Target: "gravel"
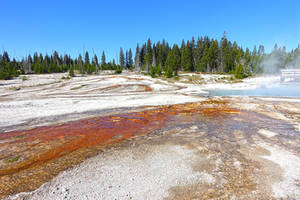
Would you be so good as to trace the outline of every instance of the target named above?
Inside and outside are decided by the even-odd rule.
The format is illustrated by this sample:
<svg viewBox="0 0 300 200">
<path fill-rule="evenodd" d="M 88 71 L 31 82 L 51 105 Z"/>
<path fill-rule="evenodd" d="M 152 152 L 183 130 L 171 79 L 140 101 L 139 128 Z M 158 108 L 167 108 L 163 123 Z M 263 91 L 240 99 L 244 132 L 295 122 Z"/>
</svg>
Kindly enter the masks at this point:
<svg viewBox="0 0 300 200">
<path fill-rule="evenodd" d="M 156 146 L 146 145 L 142 145 L 129 149 L 106 152 L 87 160 L 80 165 L 68 171 L 63 172 L 50 182 L 45 184 L 37 190 L 30 193 L 21 193 L 9 199 L 34 199 L 38 200 L 42 199 L 46 200 L 65 199 L 157 199 L 162 199 L 168 196 L 168 191 L 171 187 L 199 183 L 213 183 L 215 180 L 213 176 L 205 172 L 193 171 L 191 166 L 193 162 L 197 157 L 193 150 L 188 149 L 182 146 L 165 144 Z"/>
<path fill-rule="evenodd" d="M 275 198 L 286 199 L 300 199 L 300 190 L 299 186 L 300 182 L 299 177 L 300 179 L 300 161 L 299 157 L 290 152 L 280 148 L 281 147 L 275 146 L 271 146 L 267 144 L 264 143 L 260 145 L 272 153 L 268 156 L 263 156 L 264 158 L 269 160 L 279 165 L 282 170 L 283 170 L 282 179 L 280 182 L 276 182 L 272 187 L 273 192 Z"/>
</svg>

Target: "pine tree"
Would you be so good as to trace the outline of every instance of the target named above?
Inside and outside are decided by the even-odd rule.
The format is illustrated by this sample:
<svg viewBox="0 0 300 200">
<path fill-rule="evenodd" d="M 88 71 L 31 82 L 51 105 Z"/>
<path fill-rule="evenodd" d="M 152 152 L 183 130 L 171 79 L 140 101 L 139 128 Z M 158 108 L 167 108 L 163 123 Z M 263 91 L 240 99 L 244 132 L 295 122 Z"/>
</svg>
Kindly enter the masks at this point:
<svg viewBox="0 0 300 200">
<path fill-rule="evenodd" d="M 145 63 L 146 48 L 146 44 L 144 43 L 142 46 L 141 50 L 140 50 L 141 64 L 142 65 L 146 64 Z"/>
<path fill-rule="evenodd" d="M 122 48 L 120 48 L 120 56 L 119 54 L 120 58 L 119 56 L 120 62 L 120 66 L 123 67 L 125 66 L 125 62 L 124 53 Z"/>
<path fill-rule="evenodd" d="M 105 53 L 106 52 L 102 51 L 101 60 L 101 64 L 103 67 L 106 63 L 106 60 Z"/>
<path fill-rule="evenodd" d="M 129 61 L 128 50 L 126 50 L 125 57 L 125 66 L 128 70 L 129 66 Z"/>
<path fill-rule="evenodd" d="M 181 63 L 181 58 L 180 51 L 177 45 L 175 44 L 173 47 L 172 51 L 173 51 L 174 62 L 173 69 L 175 73 L 175 76 L 179 75 L 178 74 L 178 70 L 180 69 Z"/>
<path fill-rule="evenodd" d="M 54 51 L 53 54 L 53 62 L 55 62 L 55 72 L 56 72 L 60 71 L 58 69 L 59 64 L 60 66 L 60 61 L 58 52 L 56 51 Z"/>
<path fill-rule="evenodd" d="M 202 54 L 200 62 L 197 67 L 199 71 L 204 72 L 206 71 L 207 73 L 209 70 L 208 54 L 208 51 L 209 47 L 207 46 L 205 46 Z"/>
<path fill-rule="evenodd" d="M 185 48 L 185 42 L 186 41 L 182 40 L 181 47 L 180 47 L 181 61 L 181 66 L 184 71 L 184 67 L 183 66 L 185 65 L 184 62 L 185 59 L 184 58 L 185 52 L 184 54 Z"/>
<path fill-rule="evenodd" d="M 47 53 L 44 58 L 46 68 L 46 72 L 50 72 L 49 71 L 48 67 L 49 69 L 50 59 Z"/>
<path fill-rule="evenodd" d="M 181 64 L 180 59 L 180 51 L 177 45 L 176 44 L 172 47 L 174 48 L 170 51 L 166 60 L 166 69 L 167 71 L 171 69 L 168 68 L 171 68 L 172 69 L 172 73 L 175 72 L 176 77 L 178 74 L 178 69 L 179 69 Z"/>
<path fill-rule="evenodd" d="M 191 58 L 191 71 L 194 71 L 195 65 L 195 61 L 196 63 L 195 58 L 195 40 L 193 35 L 191 42 L 190 40 L 190 44 Z"/>
<path fill-rule="evenodd" d="M 132 68 L 133 67 L 133 63 L 132 52 L 131 47 L 128 52 L 128 62 L 129 68 Z"/>
<path fill-rule="evenodd" d="M 224 73 L 225 69 L 226 67 L 227 69 L 226 62 L 227 64 L 226 60 L 228 57 L 228 42 L 226 37 L 226 33 L 224 30 L 223 36 L 221 40 L 220 53 L 220 62 L 219 62 L 220 64 L 218 68 L 218 71 L 222 73 Z"/>
<path fill-rule="evenodd" d="M 160 44 L 157 45 L 158 51 L 157 62 L 160 67 L 162 67 L 164 65 L 163 60 L 163 46 Z"/>
<path fill-rule="evenodd" d="M 135 68 L 136 70 L 140 70 L 141 66 L 141 58 L 139 44 L 137 44 L 135 58 Z"/>
<path fill-rule="evenodd" d="M 85 65 L 89 65 L 90 64 L 90 60 L 88 51 L 86 51 L 85 56 Z"/>
<path fill-rule="evenodd" d="M 235 73 L 235 77 L 238 79 L 243 79 L 245 76 L 243 67 L 241 63 L 240 62 L 237 66 Z"/>
<path fill-rule="evenodd" d="M 10 59 L 8 54 L 6 50 L 5 52 L 4 50 L 2 58 L 4 63 L 6 63 L 10 62 Z"/>
<path fill-rule="evenodd" d="M 156 58 L 155 54 L 153 54 L 152 63 L 152 67 L 153 67 L 157 65 L 156 62 Z"/>
<path fill-rule="evenodd" d="M 218 42 L 217 40 L 213 40 L 211 43 L 211 44 L 208 50 L 208 56 L 207 54 L 208 58 L 209 66 L 208 72 L 211 71 L 216 71 L 218 66 L 218 57 L 219 59 L 218 51 L 219 53 L 218 46 Z"/>
<path fill-rule="evenodd" d="M 181 63 L 182 61 L 182 66 L 184 71 L 192 71 L 192 55 L 191 48 L 188 40 L 187 44 L 184 49 L 182 58 Z"/>
<path fill-rule="evenodd" d="M 33 63 L 31 55 L 29 53 L 27 62 L 28 64 L 28 73 L 31 73 L 32 69 L 32 63 Z"/>
<path fill-rule="evenodd" d="M 169 78 L 173 77 L 173 70 L 171 66 L 166 66 L 166 70 L 165 74 L 167 78 Z"/>
<path fill-rule="evenodd" d="M 201 59 L 203 55 L 204 47 L 203 38 L 201 37 L 200 39 L 198 36 L 197 44 L 196 46 L 194 56 L 195 56 L 194 60 L 195 58 L 195 71 L 201 71 Z"/>
<path fill-rule="evenodd" d="M 46 60 L 43 60 L 41 64 L 41 73 L 47 73 L 48 71 L 47 72 Z"/>
<path fill-rule="evenodd" d="M 146 70 L 148 74 L 149 72 L 149 67 L 152 63 L 152 47 L 150 38 L 148 38 L 147 42 L 146 53 L 145 57 L 146 63 Z"/>
<path fill-rule="evenodd" d="M 3 70 L 4 66 L 3 57 L 1 53 L 0 54 L 0 72 Z"/>
<path fill-rule="evenodd" d="M 83 63 L 83 62 L 81 54 L 79 54 L 78 59 L 78 66 L 81 74 L 84 74 Z"/>
<path fill-rule="evenodd" d="M 43 60 L 43 55 L 40 53 L 38 60 L 39 64 L 42 64 Z"/>
<path fill-rule="evenodd" d="M 98 73 L 98 69 L 99 71 L 98 67 L 99 68 L 98 58 L 96 54 L 94 54 L 94 58 L 93 61 L 96 68 L 96 73 Z"/>
</svg>

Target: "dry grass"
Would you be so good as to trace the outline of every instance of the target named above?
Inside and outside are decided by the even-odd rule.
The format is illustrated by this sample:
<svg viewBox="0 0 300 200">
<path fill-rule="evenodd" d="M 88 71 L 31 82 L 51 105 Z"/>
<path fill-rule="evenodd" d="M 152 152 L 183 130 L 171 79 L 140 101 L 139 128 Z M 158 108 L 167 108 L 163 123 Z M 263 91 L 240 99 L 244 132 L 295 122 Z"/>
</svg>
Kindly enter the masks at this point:
<svg viewBox="0 0 300 200">
<path fill-rule="evenodd" d="M 190 76 L 183 76 L 181 77 L 185 80 L 181 81 L 182 83 L 195 84 L 199 84 L 197 85 L 201 84 L 200 85 L 205 83 L 204 78 L 203 78 L 199 75 L 194 75 Z"/>
</svg>

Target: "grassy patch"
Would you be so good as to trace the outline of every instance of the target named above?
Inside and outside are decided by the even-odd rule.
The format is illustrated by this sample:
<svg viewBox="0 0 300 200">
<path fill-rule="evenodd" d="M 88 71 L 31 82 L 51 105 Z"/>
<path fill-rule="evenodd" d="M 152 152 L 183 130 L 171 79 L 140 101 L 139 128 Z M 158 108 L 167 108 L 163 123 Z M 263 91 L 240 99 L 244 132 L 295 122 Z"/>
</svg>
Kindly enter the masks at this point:
<svg viewBox="0 0 300 200">
<path fill-rule="evenodd" d="M 83 85 L 69 89 L 71 90 L 75 90 L 79 89 L 83 87 Z"/>
<path fill-rule="evenodd" d="M 9 90 L 16 91 L 20 90 L 22 88 L 20 87 L 10 87 Z"/>
<path fill-rule="evenodd" d="M 184 76 L 185 79 L 187 79 L 183 82 L 186 83 L 198 84 L 202 84 L 204 83 L 204 79 L 199 75 L 193 75 L 191 76 Z"/>
<path fill-rule="evenodd" d="M 28 80 L 28 77 L 24 76 L 22 77 L 22 81 L 24 81 Z"/>
<path fill-rule="evenodd" d="M 238 79 L 233 76 L 227 76 L 225 77 L 226 76 L 218 78 L 217 77 L 216 82 L 221 83 L 229 83 L 233 84 L 234 83 L 239 83 L 243 82 L 242 79 Z"/>
<path fill-rule="evenodd" d="M 244 81 L 240 79 L 239 79 L 235 79 L 230 82 L 232 83 L 240 83 Z"/>
<path fill-rule="evenodd" d="M 18 136 L 14 136 L 14 138 L 19 139 L 21 139 L 25 137 L 25 135 L 16 135 Z"/>
<path fill-rule="evenodd" d="M 64 77 L 66 76 L 64 76 L 60 79 L 64 80 L 68 80 L 72 78 L 69 76 Z"/>
<path fill-rule="evenodd" d="M 10 163 L 17 162 L 20 158 L 20 156 L 18 156 L 14 157 L 5 159 L 5 161 Z"/>
</svg>

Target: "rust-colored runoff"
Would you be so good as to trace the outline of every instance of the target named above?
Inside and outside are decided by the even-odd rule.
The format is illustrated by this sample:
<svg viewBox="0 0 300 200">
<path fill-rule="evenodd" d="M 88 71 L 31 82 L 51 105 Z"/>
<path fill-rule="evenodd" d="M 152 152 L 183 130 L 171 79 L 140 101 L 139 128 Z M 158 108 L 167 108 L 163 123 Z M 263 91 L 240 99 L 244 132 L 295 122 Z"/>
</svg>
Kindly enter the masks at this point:
<svg viewBox="0 0 300 200">
<path fill-rule="evenodd" d="M 158 106 L 154 109 L 130 113 L 95 117 L 66 123 L 59 125 L 34 128 L 29 130 L 15 131 L 0 134 L 0 199 L 10 194 L 39 187 L 42 183 L 50 179 L 61 170 L 65 169 L 77 162 L 67 162 L 59 161 L 58 165 L 65 165 L 62 167 L 55 166 L 51 167 L 51 162 L 57 164 L 57 159 L 70 159 L 67 155 L 72 154 L 71 159 L 84 160 L 85 156 L 80 154 L 80 159 L 75 157 L 72 153 L 78 150 L 100 145 L 102 148 L 113 143 L 139 135 L 144 135 L 154 130 L 161 129 L 167 120 L 171 117 L 179 114 L 185 116 L 193 114 L 200 114 L 200 116 L 216 118 L 221 115 L 239 112 L 238 110 L 227 108 L 226 103 L 210 102 L 195 103 L 167 106 Z M 43 177 L 41 182 L 37 180 L 44 175 L 43 170 L 53 170 L 47 178 Z M 31 182 L 31 187 L 24 185 L 21 179 L 26 179 L 26 181 Z M 18 179 L 18 183 L 12 183 L 11 179 Z M 47 169 L 43 166 L 47 163 Z M 35 170 L 39 166 L 39 171 Z"/>
<path fill-rule="evenodd" d="M 144 112 L 121 115 L 115 115 L 103 117 L 98 117 L 71 122 L 55 126 L 40 127 L 29 130 L 4 133 L 0 134 L 0 141 L 3 141 L 1 149 L 0 158 L 5 160 L 6 165 L 0 167 L 0 176 L 10 174 L 22 169 L 28 168 L 32 165 L 45 161 L 57 158 L 72 152 L 80 148 L 88 147 L 93 145 L 106 144 L 129 138 L 137 134 L 142 134 L 151 130 L 160 128 L 167 117 L 160 111 L 149 110 Z M 9 162 L 9 159 L 15 156 L 23 157 L 15 162 Z"/>
</svg>

